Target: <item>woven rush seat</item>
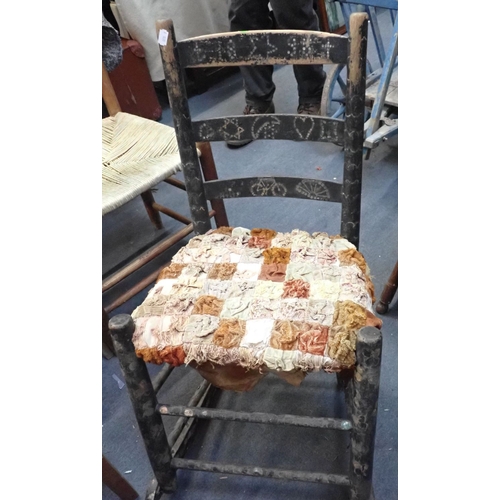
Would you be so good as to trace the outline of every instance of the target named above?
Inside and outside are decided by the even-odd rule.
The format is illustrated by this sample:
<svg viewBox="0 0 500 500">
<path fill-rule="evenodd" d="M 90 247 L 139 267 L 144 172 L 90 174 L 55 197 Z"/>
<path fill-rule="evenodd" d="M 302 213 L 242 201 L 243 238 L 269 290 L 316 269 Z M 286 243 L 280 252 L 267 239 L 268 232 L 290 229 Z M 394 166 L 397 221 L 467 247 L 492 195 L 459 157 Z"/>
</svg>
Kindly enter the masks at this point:
<svg viewBox="0 0 500 500">
<path fill-rule="evenodd" d="M 136 325 L 133 341 L 138 356 L 151 363 L 190 364 L 213 384 L 224 389 L 249 390 L 267 373 L 274 372 L 292 384 L 298 385 L 309 371 L 337 372 L 355 367 L 356 332 L 365 325 L 381 327 L 381 321 L 373 315 L 374 289 L 365 260 L 353 244 L 339 236 L 294 230 L 290 233 L 279 233 L 273 230 L 222 227 L 193 238 L 174 257 L 170 265 L 162 270 L 155 285 L 145 300 L 132 314 Z"/>
<path fill-rule="evenodd" d="M 181 163 L 174 128 L 128 113 L 119 112 L 115 115 L 102 120 L 102 215 L 112 211 L 181 170 Z"/>
</svg>

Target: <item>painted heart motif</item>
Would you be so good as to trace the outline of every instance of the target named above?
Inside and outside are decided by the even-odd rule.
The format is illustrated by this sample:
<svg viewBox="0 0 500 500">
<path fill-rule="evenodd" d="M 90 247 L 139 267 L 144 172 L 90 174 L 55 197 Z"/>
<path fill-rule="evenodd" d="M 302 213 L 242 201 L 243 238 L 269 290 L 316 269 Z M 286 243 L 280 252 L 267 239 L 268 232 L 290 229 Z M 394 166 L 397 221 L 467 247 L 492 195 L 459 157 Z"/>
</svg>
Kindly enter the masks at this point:
<svg viewBox="0 0 500 500">
<path fill-rule="evenodd" d="M 307 140 L 310 136 L 314 128 L 314 119 L 310 116 L 300 116 L 295 118 L 293 123 L 295 129 L 299 136 L 303 140 Z"/>
</svg>

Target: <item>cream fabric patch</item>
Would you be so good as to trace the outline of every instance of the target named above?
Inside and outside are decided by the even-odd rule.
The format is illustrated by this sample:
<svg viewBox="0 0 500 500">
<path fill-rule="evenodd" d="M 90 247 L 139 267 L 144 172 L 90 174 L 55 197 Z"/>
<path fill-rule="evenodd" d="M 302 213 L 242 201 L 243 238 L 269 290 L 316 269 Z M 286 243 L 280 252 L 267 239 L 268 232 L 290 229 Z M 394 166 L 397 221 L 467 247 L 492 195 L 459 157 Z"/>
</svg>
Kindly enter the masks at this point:
<svg viewBox="0 0 500 500">
<path fill-rule="evenodd" d="M 240 343 L 241 347 L 263 348 L 269 345 L 269 341 L 271 334 L 274 321 L 275 320 L 266 318 L 264 319 L 254 319 L 246 321 L 246 331 Z"/>
</svg>

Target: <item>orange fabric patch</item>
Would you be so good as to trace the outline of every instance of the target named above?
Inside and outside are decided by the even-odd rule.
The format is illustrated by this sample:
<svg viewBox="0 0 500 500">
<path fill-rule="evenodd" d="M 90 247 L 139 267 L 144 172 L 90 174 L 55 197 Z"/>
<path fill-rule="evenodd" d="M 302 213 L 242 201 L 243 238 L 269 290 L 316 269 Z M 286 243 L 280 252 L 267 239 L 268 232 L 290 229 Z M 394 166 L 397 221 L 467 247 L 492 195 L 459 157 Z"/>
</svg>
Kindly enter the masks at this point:
<svg viewBox="0 0 500 500">
<path fill-rule="evenodd" d="M 253 236 L 249 239 L 248 243 L 248 247 L 251 248 L 257 248 L 266 249 L 270 247 L 271 245 L 271 240 L 264 237 L 257 236 Z"/>
<path fill-rule="evenodd" d="M 222 226 L 217 228 L 210 234 L 222 234 L 231 236 L 234 228 L 232 227 L 226 226 Z"/>
<path fill-rule="evenodd" d="M 300 334 L 298 340 L 298 349 L 303 352 L 323 356 L 328 338 L 329 327 L 316 323 L 304 323 L 303 330 Z"/>
<path fill-rule="evenodd" d="M 287 264 L 290 262 L 291 248 L 282 248 L 272 247 L 263 251 L 264 260 L 264 264 Z"/>
<path fill-rule="evenodd" d="M 278 234 L 275 230 L 264 228 L 255 228 L 250 231 L 251 236 L 261 237 L 267 239 L 271 240 L 272 239 Z"/>
<path fill-rule="evenodd" d="M 179 276 L 186 265 L 187 264 L 172 263 L 166 267 L 162 269 L 158 276 L 157 281 L 161 280 L 162 279 L 174 279 L 178 277 Z"/>
<path fill-rule="evenodd" d="M 287 266 L 286 264 L 263 264 L 261 267 L 261 271 L 258 277 L 258 280 L 264 280 L 276 282 L 281 282 L 285 281 L 285 278 Z"/>
<path fill-rule="evenodd" d="M 331 326 L 328 344 L 329 348 L 328 355 L 332 358 L 337 360 L 347 367 L 354 366 L 355 362 L 355 351 L 357 335 L 357 331 L 367 325 L 367 316 L 366 311 L 362 306 L 350 301 L 340 301 L 335 303 L 335 309 L 332 328 Z"/>
<path fill-rule="evenodd" d="M 352 249 L 340 250 L 338 254 L 341 264 L 349 265 L 356 264 L 363 272 L 365 275 L 367 272 L 367 267 L 366 262 L 363 256 L 360 252 L 355 249 L 351 248 Z"/>
<path fill-rule="evenodd" d="M 221 319 L 218 327 L 214 334 L 212 341 L 215 344 L 226 349 L 238 347 L 245 332 L 245 322 L 237 319 Z"/>
<path fill-rule="evenodd" d="M 214 296 L 208 295 L 204 295 L 199 297 L 195 303 L 193 309 L 192 314 L 219 316 L 224 304 L 224 300 L 221 300 Z"/>
<path fill-rule="evenodd" d="M 208 279 L 221 280 L 230 280 L 236 271 L 237 264 L 233 263 L 223 263 L 221 264 L 214 264 L 207 277 Z"/>
<path fill-rule="evenodd" d="M 298 335 L 300 330 L 298 325 L 288 320 L 277 320 L 274 324 L 270 340 L 270 346 L 276 349 L 287 350 L 292 350 L 296 348 Z"/>
<path fill-rule="evenodd" d="M 310 288 L 310 284 L 300 279 L 291 280 L 284 283 L 284 290 L 282 298 L 309 298 Z"/>
<path fill-rule="evenodd" d="M 147 348 L 136 350 L 136 354 L 146 362 L 156 364 L 168 363 L 174 366 L 179 366 L 183 364 L 186 356 L 183 348 L 180 344 L 179 346 L 168 346 L 161 350 L 154 348 Z"/>
</svg>

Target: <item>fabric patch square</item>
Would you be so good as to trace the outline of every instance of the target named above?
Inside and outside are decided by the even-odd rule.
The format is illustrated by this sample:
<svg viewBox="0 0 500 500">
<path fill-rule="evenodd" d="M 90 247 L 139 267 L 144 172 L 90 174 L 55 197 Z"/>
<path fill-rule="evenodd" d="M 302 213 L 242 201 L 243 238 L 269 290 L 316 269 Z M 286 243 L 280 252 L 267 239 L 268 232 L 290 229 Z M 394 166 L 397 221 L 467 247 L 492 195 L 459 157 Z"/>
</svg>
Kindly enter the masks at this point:
<svg viewBox="0 0 500 500">
<path fill-rule="evenodd" d="M 334 249 L 338 252 L 339 252 L 343 250 L 356 249 L 356 247 L 351 243 L 347 240 L 339 236 L 338 237 L 332 238 L 333 246 L 334 244 Z"/>
<path fill-rule="evenodd" d="M 240 253 L 230 252 L 229 256 L 230 260 L 230 263 L 234 263 L 235 264 L 239 263 L 241 259 L 241 255 Z"/>
<path fill-rule="evenodd" d="M 334 245 L 327 232 L 315 232 L 313 233 L 312 234 L 312 246 L 319 249 L 322 248 L 329 248 L 334 249 Z"/>
<path fill-rule="evenodd" d="M 181 273 L 183 269 L 185 266 L 185 264 L 176 263 L 172 263 L 166 267 L 162 269 L 158 276 L 157 281 L 157 282 L 164 279 L 174 279 L 178 277 Z"/>
<path fill-rule="evenodd" d="M 221 319 L 218 327 L 214 334 L 212 341 L 214 344 L 227 349 L 238 347 L 245 333 L 245 322 L 237 319 Z"/>
<path fill-rule="evenodd" d="M 300 279 L 309 283 L 310 283 L 314 280 L 322 278 L 321 271 L 317 265 L 312 262 L 302 261 L 304 262 L 290 262 L 287 267 L 286 280 L 288 281 L 296 279 Z"/>
<path fill-rule="evenodd" d="M 225 299 L 229 296 L 229 291 L 233 284 L 231 281 L 226 280 L 224 281 L 206 279 L 204 287 L 202 292 L 206 295 L 211 295 L 216 297 L 219 299 Z"/>
<path fill-rule="evenodd" d="M 288 350 L 292 350 L 296 349 L 298 336 L 300 331 L 300 326 L 298 323 L 287 320 L 277 320 L 274 324 L 271 334 L 269 345 L 275 349 Z"/>
<path fill-rule="evenodd" d="M 306 299 L 302 299 L 292 298 L 290 299 L 284 299 L 281 301 L 280 308 L 278 315 L 278 319 L 293 321 L 304 321 L 306 318 L 306 313 L 309 301 Z"/>
<path fill-rule="evenodd" d="M 258 281 L 232 281 L 229 288 L 227 298 L 233 298 L 240 297 L 244 296 L 250 299 L 253 298 L 254 291 Z"/>
<path fill-rule="evenodd" d="M 285 281 L 286 272 L 287 270 L 287 264 L 263 264 L 261 267 L 261 271 L 258 277 L 259 280 L 264 280 L 276 282 L 281 282 Z"/>
<path fill-rule="evenodd" d="M 306 248 L 311 246 L 313 240 L 311 236 L 308 232 L 301 230 L 296 229 L 291 232 L 292 242 L 291 249 L 296 250 L 302 248 Z"/>
<path fill-rule="evenodd" d="M 271 245 L 271 240 L 265 237 L 259 236 L 253 236 L 249 239 L 248 246 L 250 248 L 255 248 L 266 249 L 270 247 Z"/>
<path fill-rule="evenodd" d="M 290 262 L 309 262 L 314 263 L 316 260 L 316 256 L 317 250 L 312 247 L 299 247 L 301 248 L 292 249 L 291 253 Z"/>
<path fill-rule="evenodd" d="M 279 310 L 280 302 L 278 299 L 271 299 L 255 298 L 255 294 L 250 304 L 248 316 L 249 319 L 270 318 L 275 318 Z"/>
<path fill-rule="evenodd" d="M 184 343 L 205 343 L 211 341 L 211 336 L 219 326 L 219 318 L 214 316 L 192 314 L 186 322 L 184 330 Z"/>
<path fill-rule="evenodd" d="M 198 288 L 202 288 L 207 277 L 208 272 L 209 268 L 207 265 L 199 264 L 190 264 L 186 265 L 182 272 L 177 279 L 178 283 L 186 286 Z"/>
<path fill-rule="evenodd" d="M 265 228 L 253 228 L 250 232 L 251 237 L 265 238 L 266 239 L 270 240 L 274 238 L 277 234 L 276 230 Z"/>
<path fill-rule="evenodd" d="M 167 300 L 165 306 L 163 314 L 168 315 L 176 315 L 187 316 L 191 314 L 195 303 L 197 299 L 197 296 L 189 296 L 185 298 L 181 296 L 177 295 L 172 295 L 168 296 L 164 296 Z"/>
<path fill-rule="evenodd" d="M 318 323 L 311 323 L 307 322 L 302 325 L 301 331 L 298 337 L 298 342 L 297 346 L 300 351 L 315 355 L 324 356 L 329 336 L 329 327 Z"/>
<path fill-rule="evenodd" d="M 197 300 L 194 305 L 193 309 L 192 314 L 219 316 L 221 311 L 224 304 L 224 300 L 218 299 L 217 297 L 209 295 L 201 295 Z"/>
<path fill-rule="evenodd" d="M 285 298 L 308 298 L 310 293 L 310 286 L 307 282 L 300 279 L 288 281 L 284 281 L 284 291 L 282 297 Z"/>
<path fill-rule="evenodd" d="M 245 334 L 242 339 L 240 345 L 242 347 L 255 348 L 260 349 L 268 346 L 272 328 L 274 323 L 274 320 L 266 318 L 264 319 L 254 319 L 246 321 L 246 327 Z"/>
<path fill-rule="evenodd" d="M 224 301 L 224 305 L 220 314 L 220 318 L 233 318 L 245 320 L 249 317 L 250 298 L 243 296 L 241 297 L 228 298 Z"/>
<path fill-rule="evenodd" d="M 318 268 L 321 272 L 321 276 L 318 280 L 327 280 L 339 282 L 341 274 L 342 274 L 341 267 L 336 265 L 333 265 L 329 266 L 322 266 Z"/>
<path fill-rule="evenodd" d="M 136 317 L 143 317 L 160 316 L 165 313 L 166 305 L 169 299 L 168 296 L 158 294 L 154 294 L 147 297 L 142 304 L 142 305 L 137 308 L 135 313 Z"/>
<path fill-rule="evenodd" d="M 263 361 L 268 368 L 279 371 L 293 371 L 296 367 L 295 358 L 296 360 L 296 351 L 284 350 L 277 349 L 269 347 L 264 350 L 263 357 Z"/>
<path fill-rule="evenodd" d="M 241 263 L 241 262 L 237 264 L 236 271 L 233 276 L 233 281 L 256 281 L 260 273 L 261 267 L 261 263 Z"/>
<path fill-rule="evenodd" d="M 288 264 L 290 261 L 291 248 L 278 248 L 272 247 L 263 251 L 262 253 L 264 257 L 264 264 Z"/>
<path fill-rule="evenodd" d="M 157 282 L 155 286 L 156 292 L 157 293 L 161 295 L 170 295 L 172 290 L 172 287 L 177 283 L 177 279 L 164 279 L 157 281 Z"/>
<path fill-rule="evenodd" d="M 254 292 L 254 298 L 267 299 L 278 299 L 282 296 L 284 288 L 283 283 L 270 281 L 257 281 Z"/>
<path fill-rule="evenodd" d="M 283 248 L 291 248 L 292 243 L 293 239 L 292 235 L 289 233 L 283 233 L 279 232 L 271 241 L 272 245 L 271 244 L 272 247 Z"/>
<path fill-rule="evenodd" d="M 184 299 L 191 298 L 195 299 L 199 297 L 202 293 L 202 288 L 193 287 L 177 283 L 173 285 L 169 297 L 173 295 L 180 299 Z"/>
<path fill-rule="evenodd" d="M 257 263 L 262 264 L 264 259 L 262 250 L 258 248 L 251 248 L 245 247 L 241 253 L 240 263 Z"/>
<path fill-rule="evenodd" d="M 311 283 L 310 299 L 323 299 L 328 300 L 334 302 L 338 299 L 340 292 L 340 281 L 318 280 Z"/>
<path fill-rule="evenodd" d="M 236 264 L 228 263 L 222 263 L 220 264 L 214 264 L 211 269 L 207 276 L 208 280 L 209 279 L 230 280 L 234 274 L 236 270 L 237 266 Z"/>
<path fill-rule="evenodd" d="M 324 299 L 309 299 L 305 320 L 311 322 L 318 323 L 329 326 L 332 324 L 334 311 L 334 306 L 332 301 Z"/>
<path fill-rule="evenodd" d="M 334 249 L 328 248 L 324 248 L 317 250 L 317 254 L 316 261 L 319 265 L 324 266 L 330 266 L 338 263 L 338 259 L 337 254 Z"/>
</svg>

